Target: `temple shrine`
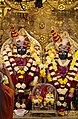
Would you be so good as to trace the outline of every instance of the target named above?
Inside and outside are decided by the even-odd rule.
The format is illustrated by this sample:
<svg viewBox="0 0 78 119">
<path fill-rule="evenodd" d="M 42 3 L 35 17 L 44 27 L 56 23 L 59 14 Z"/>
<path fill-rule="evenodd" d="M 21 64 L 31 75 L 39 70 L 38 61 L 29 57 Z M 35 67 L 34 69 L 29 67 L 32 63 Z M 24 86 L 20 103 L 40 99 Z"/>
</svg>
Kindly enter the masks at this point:
<svg viewBox="0 0 78 119">
<path fill-rule="evenodd" d="M 7 68 L 10 74 L 13 83 L 15 88 L 14 104 L 14 108 L 13 119 L 33 119 L 37 118 L 41 119 L 45 118 L 49 119 L 61 119 L 59 118 L 71 119 L 73 118 L 78 119 L 78 32 L 78 0 L 0 0 L 0 67 Z M 8 85 L 8 77 L 5 75 L 3 75 L 3 81 L 4 85 Z"/>
</svg>

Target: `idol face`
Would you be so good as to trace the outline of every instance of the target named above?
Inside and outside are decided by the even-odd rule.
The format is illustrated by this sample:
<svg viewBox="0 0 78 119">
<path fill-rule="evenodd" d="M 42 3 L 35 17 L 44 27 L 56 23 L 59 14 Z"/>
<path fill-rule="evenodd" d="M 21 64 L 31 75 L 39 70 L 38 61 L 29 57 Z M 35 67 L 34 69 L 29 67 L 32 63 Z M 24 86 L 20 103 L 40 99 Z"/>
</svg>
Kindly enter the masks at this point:
<svg viewBox="0 0 78 119">
<path fill-rule="evenodd" d="M 22 55 L 26 54 L 26 47 L 24 46 L 18 46 L 17 49 L 18 54 Z"/>
<path fill-rule="evenodd" d="M 62 60 L 66 60 L 68 56 L 68 51 L 59 51 L 59 58 Z"/>
</svg>

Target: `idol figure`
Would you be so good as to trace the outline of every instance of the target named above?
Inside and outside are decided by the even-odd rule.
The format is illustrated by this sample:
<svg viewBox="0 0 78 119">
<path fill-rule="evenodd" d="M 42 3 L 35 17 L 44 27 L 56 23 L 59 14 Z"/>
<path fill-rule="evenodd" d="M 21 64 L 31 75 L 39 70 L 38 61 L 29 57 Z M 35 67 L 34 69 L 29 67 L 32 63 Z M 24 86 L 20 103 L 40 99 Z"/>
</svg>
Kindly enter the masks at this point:
<svg viewBox="0 0 78 119">
<path fill-rule="evenodd" d="M 15 87 L 15 109 L 28 109 L 28 110 L 32 108 L 31 97 L 31 91 L 33 87 L 37 84 L 39 79 L 40 79 L 39 73 L 41 64 L 40 53 L 40 45 L 33 40 L 32 44 L 31 41 L 33 39 L 35 38 L 33 38 L 29 35 L 27 34 L 23 35 L 19 35 L 13 25 L 11 28 L 11 38 L 6 41 L 3 45 L 1 50 L 3 62 L 3 66 L 5 69 L 5 67 L 9 70 L 13 83 Z"/>
<path fill-rule="evenodd" d="M 72 100 L 74 92 L 77 82 L 78 81 L 76 77 L 77 77 L 78 73 L 77 75 L 78 65 L 78 51 L 77 49 L 74 53 L 74 55 L 72 51 L 70 42 L 68 40 L 69 36 L 67 32 L 63 32 L 65 33 L 61 37 L 52 30 L 51 33 L 53 37 L 52 37 L 54 45 L 54 49 L 52 46 L 51 49 L 46 49 L 46 63 L 47 67 L 46 65 L 47 76 L 48 82 L 49 82 L 56 88 L 58 95 L 57 107 L 58 113 L 59 115 L 63 115 L 67 114 L 67 110 L 70 109 L 70 104 Z"/>
</svg>

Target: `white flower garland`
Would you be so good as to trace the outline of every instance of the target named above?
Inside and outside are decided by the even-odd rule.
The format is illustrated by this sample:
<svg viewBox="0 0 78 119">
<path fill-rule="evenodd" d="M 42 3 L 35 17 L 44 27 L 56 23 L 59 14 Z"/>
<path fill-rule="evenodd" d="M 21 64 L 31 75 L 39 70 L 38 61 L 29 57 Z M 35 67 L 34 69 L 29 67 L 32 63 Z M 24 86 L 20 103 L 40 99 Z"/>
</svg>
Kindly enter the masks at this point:
<svg viewBox="0 0 78 119">
<path fill-rule="evenodd" d="M 19 88 L 25 89 L 26 88 L 26 84 L 25 83 L 19 84 L 21 83 L 17 83 L 16 86 L 16 88 L 21 89 Z"/>
<path fill-rule="evenodd" d="M 76 74 L 78 69 L 77 66 L 78 68 L 78 51 L 76 51 L 76 52 L 73 59 L 72 58 L 72 62 L 70 64 L 69 72 L 67 74 L 64 80 L 63 81 L 61 75 L 56 75 L 55 71 L 56 72 L 58 72 L 57 65 L 57 64 L 54 58 L 57 56 L 51 53 L 53 52 L 49 51 L 47 52 L 46 53 L 47 57 L 46 58 L 47 61 L 46 62 L 47 67 L 49 71 L 49 75 L 48 73 L 49 77 L 48 78 L 50 79 L 47 79 L 51 82 L 54 81 L 54 86 L 57 87 L 57 91 L 59 95 L 59 99 L 57 102 L 57 106 L 62 106 L 66 107 L 67 105 L 67 104 L 64 100 L 63 94 L 64 96 L 68 90 L 68 87 L 69 89 L 71 85 L 68 81 L 69 79 L 70 82 L 75 79 L 72 78 L 75 77 Z M 62 65 L 61 60 L 57 59 L 58 62 L 60 66 L 67 66 L 69 64 L 70 60 L 66 59 L 68 60 L 63 64 Z M 63 82 L 63 85 L 65 84 L 65 88 L 64 86 L 61 85 Z M 69 57 L 72 57 L 70 56 L 72 55 L 68 54 Z M 60 78 L 60 82 L 58 81 Z M 62 95 L 61 97 L 60 95 L 61 93 Z M 60 87 L 58 86 L 60 85 Z M 62 99 L 62 103 L 61 101 Z M 50 55 L 51 54 L 53 55 Z M 61 88 L 62 87 L 64 88 Z"/>
<path fill-rule="evenodd" d="M 70 65 L 70 71 L 72 71 L 71 73 L 68 72 L 68 74 L 66 75 L 66 78 L 68 78 L 69 80 L 73 80 L 73 76 L 75 76 L 75 72 L 77 72 L 77 68 L 76 67 L 74 67 L 74 64 L 75 66 L 78 66 L 78 63 L 76 62 L 78 59 L 76 58 L 78 54 L 78 51 L 75 54 L 74 58 L 73 59 Z M 51 60 L 51 62 L 46 61 L 47 66 L 49 68 L 49 71 L 51 72 L 50 74 L 51 74 L 52 78 L 55 75 L 55 71 L 59 70 L 57 69 L 57 63 L 55 61 L 54 57 L 47 56 L 49 61 Z M 68 63 L 70 62 L 70 60 L 67 60 L 66 63 L 62 64 L 60 59 L 57 59 L 57 61 L 58 61 L 59 65 L 64 66 L 68 65 Z M 56 79 L 57 80 L 57 78 L 61 78 L 61 76 L 55 78 L 55 77 L 53 78 L 54 81 Z M 70 75 L 70 78 L 68 74 L 72 74 Z M 48 53 L 47 54 L 50 55 Z M 52 69 L 54 69 L 54 71 Z M 46 59 L 47 59 L 47 58 Z M 72 70 L 73 70 L 73 71 Z"/>
<path fill-rule="evenodd" d="M 19 69 L 19 67 L 17 66 L 12 54 L 12 52 L 9 46 L 6 46 L 6 49 L 3 51 L 4 63 L 8 69 L 10 71 L 12 70 L 10 63 L 11 63 L 14 68 L 15 71 L 17 72 Z M 39 56 L 38 57 L 36 53 L 33 53 L 31 56 L 32 58 L 30 58 L 26 65 L 25 67 L 24 65 L 24 71 L 28 71 L 29 67 L 30 69 L 30 66 L 32 71 L 33 69 L 35 72 L 35 67 L 32 67 L 31 66 L 31 65 L 33 62 L 33 57 L 34 58 L 36 62 L 36 66 L 38 64 L 40 64 L 41 69 L 42 67 L 42 66 Z M 29 48 L 31 49 L 30 50 L 31 53 L 34 52 L 33 48 Z M 17 51 L 16 48 L 12 51 L 15 52 L 17 55 Z M 27 56 L 25 55 L 21 56 L 24 58 Z M 19 53 L 17 56 L 20 57 Z M 11 74 L 14 72 L 11 72 L 9 73 Z M 29 74 L 34 75 L 32 73 Z M 28 51 L 29 53 L 29 50 L 27 50 Z M 32 52 L 31 50 L 32 49 Z"/>
</svg>

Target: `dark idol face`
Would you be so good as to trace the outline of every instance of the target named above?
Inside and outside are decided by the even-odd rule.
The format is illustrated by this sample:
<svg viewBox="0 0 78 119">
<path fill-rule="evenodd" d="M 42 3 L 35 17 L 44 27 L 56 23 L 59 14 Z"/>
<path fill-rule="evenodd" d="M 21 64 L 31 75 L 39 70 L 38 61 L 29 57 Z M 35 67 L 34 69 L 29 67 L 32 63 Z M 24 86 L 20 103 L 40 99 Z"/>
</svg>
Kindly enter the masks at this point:
<svg viewBox="0 0 78 119">
<path fill-rule="evenodd" d="M 59 51 L 59 58 L 62 60 L 66 60 L 68 56 L 68 51 Z"/>
<path fill-rule="evenodd" d="M 17 50 L 18 54 L 22 55 L 26 54 L 26 47 L 24 46 L 21 46 L 17 47 Z"/>
</svg>

